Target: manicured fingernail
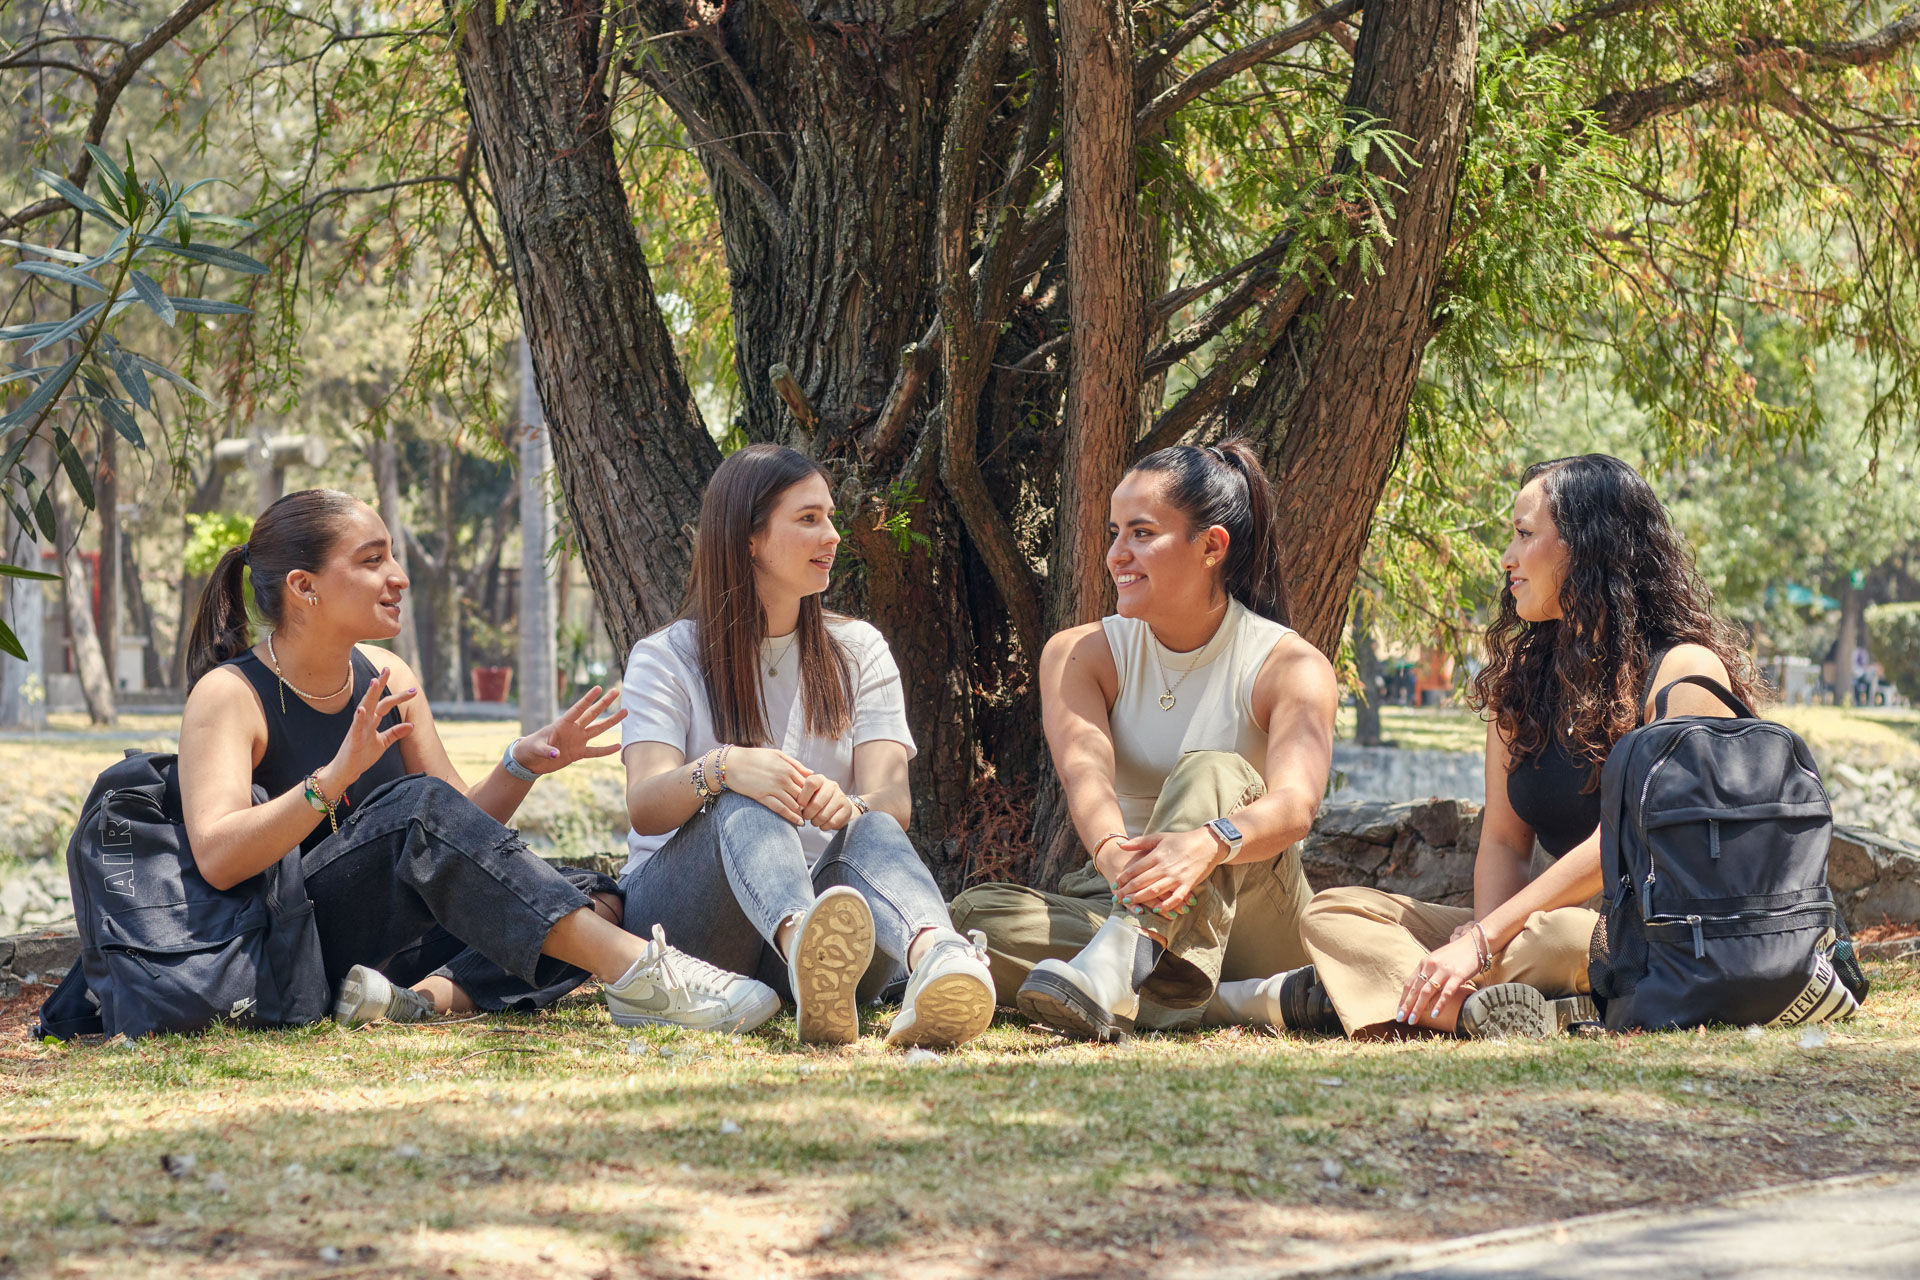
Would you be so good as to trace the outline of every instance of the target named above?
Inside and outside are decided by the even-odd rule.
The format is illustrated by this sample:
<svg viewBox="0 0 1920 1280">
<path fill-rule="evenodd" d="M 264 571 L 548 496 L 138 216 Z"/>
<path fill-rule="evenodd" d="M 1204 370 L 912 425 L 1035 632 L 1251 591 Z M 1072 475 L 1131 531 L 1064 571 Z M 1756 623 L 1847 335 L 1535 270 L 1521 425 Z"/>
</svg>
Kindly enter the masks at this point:
<svg viewBox="0 0 1920 1280">
<path fill-rule="evenodd" d="M 410 695 L 418 692 L 417 686 L 415 687 L 410 687 L 406 692 Z"/>
<path fill-rule="evenodd" d="M 1120 900 L 1123 905 L 1131 905 L 1132 901 L 1131 897 L 1122 897 Z"/>
<path fill-rule="evenodd" d="M 1142 914 L 1142 909 L 1136 905 L 1130 908 L 1131 913 L 1137 916 L 1138 915 Z"/>
<path fill-rule="evenodd" d="M 549 748 L 547 753 L 550 759 L 551 758 L 557 757 L 558 753 L 557 749 Z"/>
<path fill-rule="evenodd" d="M 1441 1011 L 1441 1007 L 1437 1004 L 1431 1011 L 1429 1016 L 1436 1019 L 1440 1017 Z"/>
<path fill-rule="evenodd" d="M 1393 1019 L 1397 1022 L 1405 1022 L 1405 1012 L 1397 1009 Z"/>
</svg>

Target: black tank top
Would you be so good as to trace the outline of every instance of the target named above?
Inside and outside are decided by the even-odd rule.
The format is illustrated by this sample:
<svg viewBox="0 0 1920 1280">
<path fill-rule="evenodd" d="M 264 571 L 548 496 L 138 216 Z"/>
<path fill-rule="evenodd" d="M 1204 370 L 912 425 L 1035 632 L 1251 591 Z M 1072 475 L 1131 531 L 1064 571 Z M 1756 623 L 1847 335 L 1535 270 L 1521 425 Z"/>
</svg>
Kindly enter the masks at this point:
<svg viewBox="0 0 1920 1280">
<path fill-rule="evenodd" d="M 1509 802 L 1516 815 L 1530 826 L 1544 851 L 1556 860 L 1581 843 L 1600 825 L 1601 801 L 1598 787 L 1586 791 L 1594 762 L 1575 758 L 1556 731 L 1540 754 L 1509 773 L 1506 784 Z M 1674 645 L 1663 642 L 1652 654 L 1640 701 L 1643 707 L 1663 662 Z M 1557 707 L 1549 720 L 1558 720 Z"/>
<path fill-rule="evenodd" d="M 284 713 L 280 683 L 273 671 L 250 650 L 229 661 L 254 687 L 264 708 L 269 743 L 251 778 L 272 797 L 303 789 L 306 777 L 332 760 L 350 729 L 354 711 L 377 672 L 373 664 L 356 649 L 352 652 L 353 694 L 340 712 L 322 713 L 288 689 L 284 696 Z M 337 812 L 343 819 L 368 793 L 387 782 L 406 775 L 397 741 L 348 788 Z M 331 825 L 324 817 L 301 843 L 302 852 L 310 851 L 331 834 Z M 401 721 L 397 707 L 384 716 L 379 727 L 384 730 Z"/>
</svg>

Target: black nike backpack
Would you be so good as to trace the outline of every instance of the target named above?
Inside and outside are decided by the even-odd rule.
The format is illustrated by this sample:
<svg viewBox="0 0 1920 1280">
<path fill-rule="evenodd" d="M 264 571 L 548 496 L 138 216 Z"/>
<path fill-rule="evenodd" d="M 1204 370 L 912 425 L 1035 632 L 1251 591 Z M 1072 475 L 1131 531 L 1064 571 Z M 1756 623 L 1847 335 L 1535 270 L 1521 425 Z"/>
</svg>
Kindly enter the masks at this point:
<svg viewBox="0 0 1920 1280">
<path fill-rule="evenodd" d="M 92 1030 L 129 1036 L 200 1031 L 222 1019 L 249 1026 L 293 1025 L 315 1021 L 326 1012 L 328 995 L 312 904 L 306 897 L 299 849 L 230 890 L 216 890 L 201 877 L 185 836 L 174 755 L 131 751 L 97 778 L 68 847 L 67 864 L 81 946 L 80 962 L 42 1008 L 41 1030 L 61 1037 Z M 99 1026 L 82 1014 L 82 1000 L 97 1006 Z"/>
<path fill-rule="evenodd" d="M 1807 745 L 1786 726 L 1762 718 L 1724 686 L 1707 677 L 1689 676 L 1662 687 L 1654 701 L 1659 719 L 1622 737 L 1602 769 L 1601 852 L 1608 949 L 1590 967 L 1591 987 L 1610 1030 L 1677 1028 L 1712 1023 L 1742 1025 L 1823 1020 L 1864 997 L 1866 987 L 1846 939 L 1846 926 L 1826 880 L 1832 821 L 1829 801 Z M 1738 717 L 1664 717 L 1669 692 L 1683 682 L 1710 690 Z"/>
</svg>

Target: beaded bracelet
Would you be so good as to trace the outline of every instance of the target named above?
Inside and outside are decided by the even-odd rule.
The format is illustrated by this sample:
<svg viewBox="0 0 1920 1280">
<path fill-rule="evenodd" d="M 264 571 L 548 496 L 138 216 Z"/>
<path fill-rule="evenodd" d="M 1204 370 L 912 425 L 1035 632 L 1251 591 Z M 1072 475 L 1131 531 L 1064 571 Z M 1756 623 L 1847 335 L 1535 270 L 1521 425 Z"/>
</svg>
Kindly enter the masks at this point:
<svg viewBox="0 0 1920 1280">
<path fill-rule="evenodd" d="M 714 789 L 716 794 L 728 791 L 726 768 L 728 755 L 732 748 L 732 744 L 726 744 L 718 748 L 715 764 L 716 774 Z"/>
<path fill-rule="evenodd" d="M 708 756 L 704 754 L 696 761 L 692 776 L 692 784 L 702 804 L 708 801 L 712 795 L 707 786 L 705 779 L 705 768 Z"/>
</svg>

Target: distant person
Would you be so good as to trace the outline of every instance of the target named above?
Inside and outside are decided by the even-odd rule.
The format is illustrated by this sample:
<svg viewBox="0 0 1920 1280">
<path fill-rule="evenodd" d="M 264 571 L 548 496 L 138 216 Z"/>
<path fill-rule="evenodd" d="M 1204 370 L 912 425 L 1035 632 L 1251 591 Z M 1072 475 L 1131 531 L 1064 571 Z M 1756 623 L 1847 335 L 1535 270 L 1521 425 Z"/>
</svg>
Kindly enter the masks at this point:
<svg viewBox="0 0 1920 1280">
<path fill-rule="evenodd" d="M 595 688 L 551 725 L 503 744 L 501 762 L 476 784 L 467 785 L 449 759 L 416 675 L 394 655 L 365 643 L 397 635 L 408 577 L 395 560 L 388 530 L 370 506 L 345 493 L 315 488 L 285 495 L 260 515 L 247 541 L 223 554 L 192 618 L 188 695 L 180 735 L 178 771 L 186 830 L 197 867 L 211 886 L 225 889 L 263 871 L 298 846 L 337 1021 L 356 1026 L 381 1017 L 411 1023 L 451 1010 L 547 1005 L 591 974 L 599 978 L 616 1023 L 663 1022 L 730 1030 L 752 1025 L 775 1011 L 772 992 L 681 956 L 659 939 L 645 943 L 618 927 L 619 899 L 611 884 L 592 896 L 593 877 L 563 874 L 532 854 L 507 823 L 538 778 L 616 748 L 591 744 L 622 718 Z M 252 608 L 270 627 L 257 645 L 250 635 L 245 587 L 251 582 Z"/>
<path fill-rule="evenodd" d="M 1546 1036 L 1593 1015 L 1587 979 L 1590 953 L 1605 945 L 1600 916 L 1582 905 L 1601 891 L 1599 778 L 1607 752 L 1627 732 L 1654 718 L 1654 691 L 1685 675 L 1710 676 L 1751 702 L 1756 688 L 1737 634 L 1711 613 L 1709 592 L 1653 490 L 1629 465 L 1611 456 L 1592 454 L 1536 464 L 1527 470 L 1513 509 L 1513 536 L 1501 559 L 1504 581 L 1498 615 L 1487 630 L 1488 662 L 1475 679 L 1475 702 L 1487 719 L 1486 796 L 1471 909 L 1432 904 L 1370 888 L 1332 888 L 1314 897 L 1302 926 L 1316 975 L 1348 1035 L 1373 1036 L 1406 1027 L 1473 1036 Z M 1725 716 L 1728 710 L 1708 691 L 1683 685 L 1671 693 L 1668 714 Z M 1527 878 L 1536 838 L 1554 864 L 1531 882 Z"/>
<path fill-rule="evenodd" d="M 886 1037 L 893 1046 L 955 1047 L 982 1034 L 993 1017 L 991 979 L 979 946 L 955 931 L 943 896 L 904 831 L 912 813 L 907 769 L 914 751 L 897 666 L 880 632 L 865 622 L 831 613 L 822 604 L 840 543 L 828 477 L 818 464 L 792 449 L 762 443 L 733 452 L 715 472 L 703 496 L 693 568 L 681 619 L 633 646 L 622 689 L 628 716 L 623 732 L 631 851 L 623 877 L 628 928 L 664 925 L 677 944 L 712 964 L 760 976 L 795 1002 L 798 1038 L 805 1043 L 845 1044 L 858 1037 L 860 998 L 898 995 L 902 1002 Z"/>
<path fill-rule="evenodd" d="M 1204 448 L 1177 445 L 1150 454 L 1127 472 L 1111 496 L 1107 569 L 1116 586 L 1117 614 L 1053 635 L 1041 655 L 1039 680 L 1046 737 L 1087 862 L 1048 893 L 1012 883 L 970 888 L 955 901 L 955 920 L 986 935 L 999 997 L 1038 1022 L 1072 1037 L 1104 1042 L 1134 1030 L 1209 1021 L 1313 1022 L 1313 993 L 1281 972 L 1305 968 L 1299 921 L 1310 895 L 1297 852 L 1328 783 L 1337 693 L 1328 659 L 1292 629 L 1271 486 L 1247 441 L 1235 439 Z"/>
</svg>

